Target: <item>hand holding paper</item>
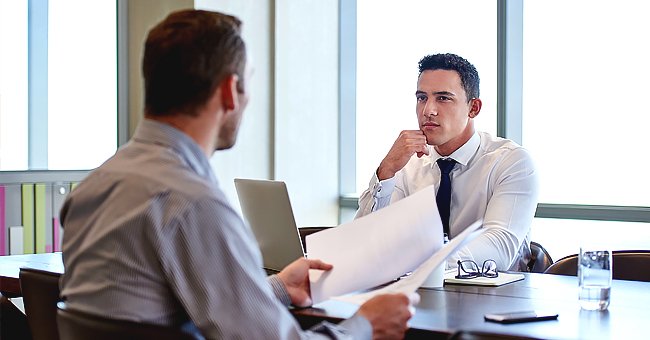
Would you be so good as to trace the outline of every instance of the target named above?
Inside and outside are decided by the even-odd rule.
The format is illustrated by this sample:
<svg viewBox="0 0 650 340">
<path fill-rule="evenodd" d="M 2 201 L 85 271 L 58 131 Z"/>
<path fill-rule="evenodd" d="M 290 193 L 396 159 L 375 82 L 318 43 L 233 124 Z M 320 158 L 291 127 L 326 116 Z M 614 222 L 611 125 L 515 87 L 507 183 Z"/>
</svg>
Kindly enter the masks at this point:
<svg viewBox="0 0 650 340">
<path fill-rule="evenodd" d="M 360 307 L 357 313 L 367 319 L 371 325 L 373 330 L 373 338 L 392 338 L 399 339 L 403 338 L 408 327 L 407 321 L 413 316 L 414 312 L 411 298 L 402 294 L 385 294 L 376 297 L 368 301 Z"/>
<path fill-rule="evenodd" d="M 332 266 L 319 260 L 314 260 L 303 258 L 299 258 L 287 266 L 280 272 L 277 275 L 283 283 L 293 305 L 303 307 L 312 305 L 309 289 L 308 273 L 309 269 L 330 270 Z"/>
</svg>

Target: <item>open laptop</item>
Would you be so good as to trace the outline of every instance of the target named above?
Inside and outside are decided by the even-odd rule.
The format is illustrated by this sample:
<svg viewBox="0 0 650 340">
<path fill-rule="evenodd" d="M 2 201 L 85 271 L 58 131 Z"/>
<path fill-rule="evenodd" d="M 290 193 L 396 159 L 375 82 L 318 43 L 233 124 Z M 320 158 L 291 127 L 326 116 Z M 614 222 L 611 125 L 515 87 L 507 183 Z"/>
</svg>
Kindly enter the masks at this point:
<svg viewBox="0 0 650 340">
<path fill-rule="evenodd" d="M 280 181 L 245 179 L 236 178 L 234 181 L 243 215 L 250 226 L 258 242 L 263 258 L 263 266 L 267 271 L 276 272 L 281 270 L 286 266 L 300 257 L 304 257 L 304 251 L 297 226 L 294 217 L 285 183 Z"/>
</svg>

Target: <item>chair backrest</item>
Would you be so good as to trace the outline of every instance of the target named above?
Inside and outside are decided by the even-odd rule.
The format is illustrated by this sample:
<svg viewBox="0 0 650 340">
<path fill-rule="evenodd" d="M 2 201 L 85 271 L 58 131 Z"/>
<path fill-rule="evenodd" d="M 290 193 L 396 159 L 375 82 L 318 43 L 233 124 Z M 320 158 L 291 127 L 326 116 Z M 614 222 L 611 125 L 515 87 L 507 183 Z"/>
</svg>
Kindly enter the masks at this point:
<svg viewBox="0 0 650 340">
<path fill-rule="evenodd" d="M 537 242 L 531 241 L 530 246 L 532 256 L 531 260 L 529 264 L 529 268 L 531 272 L 540 273 L 544 273 L 553 263 L 551 256 L 543 246 Z"/>
<path fill-rule="evenodd" d="M 30 268 L 21 268 L 19 276 L 26 316 L 29 325 L 33 340 L 58 339 L 58 333 L 56 320 L 57 302 L 60 300 L 59 281 L 61 274 Z"/>
<path fill-rule="evenodd" d="M 184 332 L 179 328 L 175 328 L 124 320 L 111 319 L 96 315 L 70 309 L 66 307 L 65 303 L 59 301 L 57 316 L 60 340 L 111 340 L 115 339 L 126 340 L 143 340 L 147 339 L 166 340 L 196 340 L 196 337 L 189 333 Z"/>
<path fill-rule="evenodd" d="M 578 255 L 574 253 L 573 255 L 569 255 L 562 258 L 556 261 L 543 273 L 547 274 L 566 275 L 573 276 L 577 276 L 577 261 Z"/>
<path fill-rule="evenodd" d="M 640 281 L 650 282 L 650 250 L 620 250 L 612 252 L 612 275 L 614 279 Z M 565 257 L 559 260 L 544 272 L 550 274 L 569 275 L 577 275 L 578 254 L 574 254 Z"/>
</svg>

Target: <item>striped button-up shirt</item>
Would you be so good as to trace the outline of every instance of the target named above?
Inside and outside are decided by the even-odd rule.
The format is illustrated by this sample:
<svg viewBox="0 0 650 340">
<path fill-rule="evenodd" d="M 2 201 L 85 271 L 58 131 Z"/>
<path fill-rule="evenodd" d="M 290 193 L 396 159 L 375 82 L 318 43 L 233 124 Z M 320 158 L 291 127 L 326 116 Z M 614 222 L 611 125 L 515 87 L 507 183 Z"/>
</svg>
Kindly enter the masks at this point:
<svg viewBox="0 0 650 340">
<path fill-rule="evenodd" d="M 194 324 L 205 338 L 288 339 L 327 337 L 342 338 L 370 338 L 371 329 L 367 319 L 357 315 L 339 325 L 324 323 L 307 332 L 303 331 L 287 309 L 290 299 L 281 281 L 275 275 L 267 278 L 262 268 L 261 254 L 250 230 L 230 204 L 220 189 L 207 157 L 190 137 L 169 125 L 145 119 L 138 128 L 132 140 L 101 166 L 92 172 L 69 196 L 62 209 L 64 274 L 61 282 L 62 296 L 70 308 L 110 317 L 173 326 Z"/>
</svg>

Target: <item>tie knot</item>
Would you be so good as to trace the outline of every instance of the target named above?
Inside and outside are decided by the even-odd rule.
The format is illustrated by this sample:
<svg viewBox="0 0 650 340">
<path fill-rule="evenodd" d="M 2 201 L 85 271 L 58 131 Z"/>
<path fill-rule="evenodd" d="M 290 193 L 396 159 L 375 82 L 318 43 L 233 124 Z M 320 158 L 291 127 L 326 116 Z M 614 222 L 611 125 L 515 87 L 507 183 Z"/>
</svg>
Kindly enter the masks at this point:
<svg viewBox="0 0 650 340">
<path fill-rule="evenodd" d="M 444 159 L 440 158 L 436 161 L 440 169 L 442 174 L 449 174 L 456 164 L 457 163 L 454 159 L 448 158 Z"/>
</svg>

